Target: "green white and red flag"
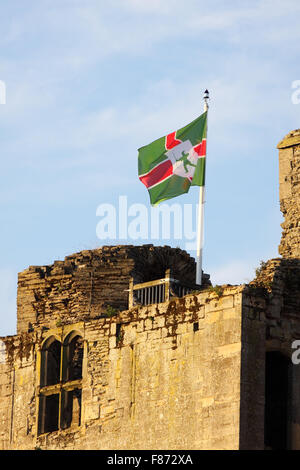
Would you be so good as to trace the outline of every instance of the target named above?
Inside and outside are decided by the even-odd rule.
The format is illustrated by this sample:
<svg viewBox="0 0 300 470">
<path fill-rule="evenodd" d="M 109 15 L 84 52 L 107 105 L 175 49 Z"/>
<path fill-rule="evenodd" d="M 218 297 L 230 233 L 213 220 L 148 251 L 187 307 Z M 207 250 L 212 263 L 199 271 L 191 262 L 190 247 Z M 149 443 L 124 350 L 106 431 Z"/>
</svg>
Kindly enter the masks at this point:
<svg viewBox="0 0 300 470">
<path fill-rule="evenodd" d="M 178 130 L 156 140 L 150 144 L 139 149 L 138 160 L 138 168 L 139 178 L 149 191 L 150 199 L 152 205 L 156 205 L 163 201 L 180 195 L 188 192 L 191 186 L 205 186 L 205 180 L 206 146 L 207 124 L 207 110 L 202 115 L 184 127 Z"/>
</svg>

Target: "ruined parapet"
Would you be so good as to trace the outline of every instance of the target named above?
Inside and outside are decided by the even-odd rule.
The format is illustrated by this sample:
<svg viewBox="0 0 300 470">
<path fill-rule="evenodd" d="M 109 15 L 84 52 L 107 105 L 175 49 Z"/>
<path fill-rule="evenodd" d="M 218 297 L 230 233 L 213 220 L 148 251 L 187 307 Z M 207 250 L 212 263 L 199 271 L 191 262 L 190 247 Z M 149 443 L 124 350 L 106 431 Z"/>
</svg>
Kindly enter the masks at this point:
<svg viewBox="0 0 300 470">
<path fill-rule="evenodd" d="M 247 318 L 252 312 L 250 305 L 244 316 L 241 311 L 244 303 L 253 304 L 253 299 L 248 295 L 244 296 L 244 286 L 222 286 L 221 290 L 208 289 L 163 303 L 136 307 L 126 310 L 111 318 L 92 318 L 83 322 L 60 326 L 52 329 L 38 328 L 33 332 L 2 339 L 4 343 L 3 353 L 6 357 L 5 363 L 0 364 L 0 380 L 3 385 L 0 408 L 0 449 L 46 449 L 50 450 L 93 449 L 222 449 L 259 448 L 263 447 L 263 404 L 264 326 L 259 319 Z M 77 419 L 79 408 L 63 407 L 66 394 L 71 392 L 76 381 L 69 381 L 63 370 L 69 367 L 70 361 L 64 361 L 67 339 L 72 333 L 81 335 L 84 345 L 80 387 L 81 393 L 80 420 Z M 62 348 L 59 363 L 60 376 L 68 380 L 51 380 L 45 386 L 45 371 L 52 362 L 58 341 Z M 249 367 L 254 357 L 256 366 L 255 373 Z M 251 434 L 251 445 L 243 441 Z M 65 415 L 70 413 L 71 418 L 66 425 Z M 45 396 L 50 407 L 44 406 Z M 42 352 L 51 351 L 49 355 Z"/>
<path fill-rule="evenodd" d="M 281 241 L 279 248 L 279 253 L 286 258 L 300 258 L 300 129 L 291 132 L 278 144 L 279 154 L 279 173 L 280 195 L 280 208 L 285 219 L 281 225 L 283 229 Z"/>
<path fill-rule="evenodd" d="M 282 349 L 289 349 L 291 345 L 291 338 L 298 338 L 300 333 L 300 259 L 275 258 L 261 264 L 260 268 L 256 270 L 256 278 L 250 283 L 250 287 L 263 288 L 265 289 L 266 304 L 265 313 L 268 327 L 266 340 L 278 340 L 278 344 L 281 344 Z"/>
<path fill-rule="evenodd" d="M 22 439 L 25 446 L 32 443 L 30 434 L 34 431 L 34 423 L 35 419 L 34 414 L 36 409 L 35 390 L 35 376 L 36 372 L 34 364 L 35 358 L 35 347 L 37 340 L 37 333 L 23 333 L 25 334 L 4 337 L 0 337 L 0 443 L 0 450 L 9 449 L 12 443 L 13 435 L 16 430 L 22 430 L 23 434 Z"/>
<path fill-rule="evenodd" d="M 108 311 L 121 311 L 128 308 L 129 283 L 132 277 L 134 283 L 146 282 L 165 277 L 165 270 L 170 268 L 173 276 L 177 279 L 189 283 L 194 283 L 195 275 L 195 260 L 186 252 L 178 248 L 165 247 L 156 247 L 152 245 L 134 246 L 129 245 L 107 246 L 92 250 L 86 250 L 66 257 L 64 261 L 55 261 L 53 265 L 47 266 L 32 266 L 20 273 L 18 278 L 17 321 L 17 333 L 31 331 L 38 326 L 46 328 L 54 327 L 91 318 L 99 318 Z M 209 276 L 203 274 L 203 286 L 209 285 Z"/>
<path fill-rule="evenodd" d="M 160 303 L 135 306 L 110 317 L 85 317 L 83 321 L 75 322 L 76 312 L 71 312 L 73 321 L 60 311 L 62 322 L 55 324 L 59 311 L 59 291 L 45 299 L 46 313 L 38 318 L 33 332 L 0 339 L 0 449 L 155 449 L 263 449 L 265 444 L 265 402 L 271 407 L 276 397 L 265 392 L 266 351 L 277 351 L 290 357 L 293 339 L 299 339 L 299 260 L 278 258 L 265 263 L 257 273 L 257 279 L 248 285 L 234 286 L 227 285 L 206 289 Z M 283 423 L 290 435 L 289 448 L 300 449 L 300 407 L 299 394 L 300 374 L 295 367 L 290 375 L 285 377 L 284 387 L 292 391 L 291 397 L 283 396 L 288 408 L 297 410 L 292 416 L 288 415 Z M 185 253 L 167 248 L 149 248 L 153 264 L 165 250 L 174 256 L 174 265 L 189 259 Z M 62 281 L 54 267 L 48 274 L 53 283 Z M 80 337 L 80 354 L 73 355 L 73 339 Z M 87 252 L 70 256 L 81 263 Z M 75 377 L 67 371 L 74 371 L 74 357 L 77 371 L 80 362 L 80 374 Z M 136 267 L 130 270 L 133 277 L 139 272 Z M 72 297 L 77 298 L 71 278 Z M 118 247 L 123 254 L 131 252 L 122 247 Z M 273 426 L 274 420 L 268 420 L 268 430 Z M 127 263 L 134 266 L 130 254 Z M 48 370 L 54 370 L 48 382 Z M 268 390 L 276 390 L 272 383 Z M 77 296 L 85 297 L 78 291 Z M 66 402 L 73 405 L 64 407 Z"/>
</svg>

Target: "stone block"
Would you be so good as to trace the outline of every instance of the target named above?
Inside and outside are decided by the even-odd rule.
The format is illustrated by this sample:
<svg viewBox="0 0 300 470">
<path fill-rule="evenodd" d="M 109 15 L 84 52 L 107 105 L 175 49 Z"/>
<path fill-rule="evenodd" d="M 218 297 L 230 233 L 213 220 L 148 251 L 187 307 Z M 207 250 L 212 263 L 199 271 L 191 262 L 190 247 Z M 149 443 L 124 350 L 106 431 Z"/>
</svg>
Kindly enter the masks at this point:
<svg viewBox="0 0 300 470">
<path fill-rule="evenodd" d="M 98 403 L 87 403 L 85 406 L 85 421 L 94 420 L 99 419 L 100 415 L 100 407 Z"/>
</svg>

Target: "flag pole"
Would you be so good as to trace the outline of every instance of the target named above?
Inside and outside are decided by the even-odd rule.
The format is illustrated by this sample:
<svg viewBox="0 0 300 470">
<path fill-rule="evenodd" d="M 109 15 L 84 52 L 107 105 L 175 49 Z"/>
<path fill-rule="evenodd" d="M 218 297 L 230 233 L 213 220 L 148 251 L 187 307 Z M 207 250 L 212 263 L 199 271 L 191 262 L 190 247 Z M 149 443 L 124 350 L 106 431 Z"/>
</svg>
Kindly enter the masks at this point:
<svg viewBox="0 0 300 470">
<path fill-rule="evenodd" d="M 199 193 L 198 216 L 197 239 L 196 267 L 196 285 L 202 285 L 202 265 L 203 243 L 203 238 L 204 218 L 205 186 L 199 186 Z M 204 95 L 204 112 L 208 111 L 209 105 L 208 107 L 209 94 L 208 90 L 205 90 Z"/>
</svg>

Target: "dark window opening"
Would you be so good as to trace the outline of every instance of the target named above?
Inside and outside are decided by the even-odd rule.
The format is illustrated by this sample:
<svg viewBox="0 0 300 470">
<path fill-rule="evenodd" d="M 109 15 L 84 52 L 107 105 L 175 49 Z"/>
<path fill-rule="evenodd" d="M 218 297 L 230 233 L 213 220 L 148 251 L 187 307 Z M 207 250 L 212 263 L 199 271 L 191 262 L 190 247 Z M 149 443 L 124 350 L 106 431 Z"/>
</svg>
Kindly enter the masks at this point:
<svg viewBox="0 0 300 470">
<path fill-rule="evenodd" d="M 40 407 L 39 412 L 39 434 L 43 433 L 52 432 L 58 430 L 59 414 L 59 394 L 52 394 L 54 395 L 45 396 L 45 395 L 41 396 L 39 406 Z"/>
<path fill-rule="evenodd" d="M 290 361 L 279 352 L 268 352 L 266 355 L 265 382 L 265 448 L 275 450 L 283 450 L 287 449 L 287 433 L 288 411 L 288 394 L 289 372 L 289 367 Z"/>
<path fill-rule="evenodd" d="M 198 322 L 194 322 L 193 325 L 193 331 L 195 332 L 199 330 L 199 323 Z"/>
<path fill-rule="evenodd" d="M 61 351 L 61 344 L 58 340 L 53 340 L 48 346 L 46 342 L 46 344 L 42 350 L 42 355 L 41 359 L 42 363 L 41 384 L 42 386 L 46 386 L 53 385 L 59 383 L 60 379 L 60 373 Z"/>
<path fill-rule="evenodd" d="M 82 378 L 82 373 L 83 351 L 83 339 L 79 336 L 75 336 L 71 341 L 66 343 L 64 347 L 65 348 L 64 352 L 65 356 L 64 371 L 64 380 L 66 381 L 73 380 L 77 380 Z"/>
</svg>

